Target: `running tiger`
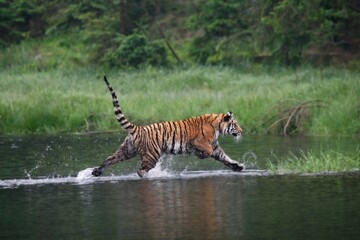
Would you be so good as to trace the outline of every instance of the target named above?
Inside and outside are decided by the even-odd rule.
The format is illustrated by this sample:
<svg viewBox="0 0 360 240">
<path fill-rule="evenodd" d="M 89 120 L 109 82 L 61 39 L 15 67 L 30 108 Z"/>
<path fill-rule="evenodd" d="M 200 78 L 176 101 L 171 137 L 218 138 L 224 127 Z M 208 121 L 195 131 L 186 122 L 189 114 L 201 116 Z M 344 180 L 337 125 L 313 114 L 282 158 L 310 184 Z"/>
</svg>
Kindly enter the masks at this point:
<svg viewBox="0 0 360 240">
<path fill-rule="evenodd" d="M 156 123 L 145 126 L 138 126 L 129 122 L 120 109 L 117 97 L 105 75 L 104 80 L 107 85 L 112 97 L 115 115 L 117 120 L 123 129 L 127 131 L 128 135 L 115 153 L 107 158 L 98 168 L 94 168 L 92 174 L 95 176 L 100 176 L 107 166 L 114 164 L 120 161 L 128 160 L 138 154 L 141 159 L 141 165 L 137 172 L 141 178 L 150 170 L 154 168 L 162 153 L 173 154 L 194 154 L 201 159 L 211 157 L 221 162 L 235 171 L 242 171 L 246 166 L 237 162 L 228 157 L 218 143 L 218 137 L 219 133 L 226 135 L 230 134 L 241 139 L 242 130 L 231 112 L 224 114 L 206 114 L 180 121 L 172 121 Z"/>
</svg>

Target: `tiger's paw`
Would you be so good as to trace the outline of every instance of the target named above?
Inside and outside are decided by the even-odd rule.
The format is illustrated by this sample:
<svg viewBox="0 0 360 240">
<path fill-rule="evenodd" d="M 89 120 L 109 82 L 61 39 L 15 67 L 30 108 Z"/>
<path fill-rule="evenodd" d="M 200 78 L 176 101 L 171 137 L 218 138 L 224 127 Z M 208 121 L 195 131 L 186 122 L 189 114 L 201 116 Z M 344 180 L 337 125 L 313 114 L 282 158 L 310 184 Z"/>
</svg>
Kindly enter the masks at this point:
<svg viewBox="0 0 360 240">
<path fill-rule="evenodd" d="M 93 175 L 97 177 L 100 176 L 103 172 L 105 168 L 106 167 L 102 165 L 98 168 L 94 168 L 92 172 L 92 176 Z"/>
<path fill-rule="evenodd" d="M 92 172 L 92 176 L 93 175 L 97 177 L 101 175 L 102 173 L 102 171 L 98 168 L 94 168 Z"/>
<path fill-rule="evenodd" d="M 140 178 L 146 177 L 148 173 L 147 171 L 139 169 L 138 171 L 137 169 L 137 173 Z"/>
<path fill-rule="evenodd" d="M 235 162 L 233 163 L 229 163 L 228 166 L 229 167 L 234 171 L 237 172 L 239 172 L 245 169 L 245 165 L 241 163 Z"/>
</svg>

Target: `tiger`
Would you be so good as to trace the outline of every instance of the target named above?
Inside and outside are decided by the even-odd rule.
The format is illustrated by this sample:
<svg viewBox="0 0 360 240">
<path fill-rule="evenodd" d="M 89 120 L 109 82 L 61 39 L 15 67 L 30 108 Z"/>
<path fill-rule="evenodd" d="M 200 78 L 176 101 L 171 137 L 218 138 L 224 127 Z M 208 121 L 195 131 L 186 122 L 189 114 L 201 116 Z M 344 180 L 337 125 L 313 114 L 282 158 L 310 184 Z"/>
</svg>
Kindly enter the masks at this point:
<svg viewBox="0 0 360 240">
<path fill-rule="evenodd" d="M 230 135 L 241 139 L 243 131 L 234 117 L 232 112 L 216 114 L 206 114 L 178 121 L 173 121 L 159 122 L 144 126 L 139 126 L 129 122 L 121 110 L 117 96 L 105 75 L 104 80 L 111 95 L 116 119 L 119 124 L 128 134 L 123 142 L 114 153 L 105 159 L 100 166 L 93 169 L 92 175 L 96 176 L 100 176 L 108 166 L 123 161 L 130 159 L 139 154 L 141 160 L 139 169 L 137 171 L 138 176 L 142 178 L 152 169 L 153 169 L 163 154 L 193 154 L 201 159 L 211 157 L 219 161 L 234 171 L 240 172 L 245 169 L 245 165 L 229 158 L 219 144 L 218 139 L 219 134 Z"/>
</svg>

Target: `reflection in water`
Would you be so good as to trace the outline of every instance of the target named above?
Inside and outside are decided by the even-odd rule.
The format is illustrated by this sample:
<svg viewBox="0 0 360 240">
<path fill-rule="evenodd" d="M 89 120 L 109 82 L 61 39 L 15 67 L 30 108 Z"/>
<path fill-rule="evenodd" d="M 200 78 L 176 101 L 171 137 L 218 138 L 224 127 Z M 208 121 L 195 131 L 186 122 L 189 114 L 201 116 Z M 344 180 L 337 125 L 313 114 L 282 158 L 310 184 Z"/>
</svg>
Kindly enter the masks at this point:
<svg viewBox="0 0 360 240">
<path fill-rule="evenodd" d="M 217 178 L 206 177 L 197 179 L 173 179 L 129 181 L 125 182 L 103 183 L 92 185 L 81 185 L 77 187 L 78 196 L 72 204 L 77 206 L 81 213 L 76 221 L 79 229 L 91 236 L 97 236 L 126 239 L 140 238 L 151 239 L 218 239 L 228 235 L 238 235 L 239 229 L 233 229 L 232 222 L 236 223 L 237 228 L 241 227 L 241 189 L 236 183 L 223 181 L 221 176 L 217 179 L 222 182 L 216 182 Z M 233 191 L 224 191 L 224 184 L 233 189 Z"/>
<path fill-rule="evenodd" d="M 360 233 L 360 207 L 358 203 L 360 196 L 360 175 L 324 176 L 235 176 L 211 176 L 187 179 L 151 179 L 98 182 L 83 185 L 61 184 L 37 186 L 24 186 L 14 189 L 0 189 L 0 213 L 1 239 L 62 239 L 66 238 L 75 239 L 236 239 L 240 237 L 248 239 L 357 239 Z"/>
<path fill-rule="evenodd" d="M 137 161 L 128 161 L 108 169 L 106 176 L 92 180 L 79 182 L 76 176 L 79 171 L 97 165 L 100 159 L 104 158 L 118 146 L 120 136 L 114 135 L 94 136 L 44 136 L 13 138 L 0 137 L 0 186 L 3 182 L 5 187 L 0 189 L 0 239 L 253 239 L 357 239 L 360 235 L 360 174 L 323 176 L 276 176 L 236 174 L 209 174 L 210 170 L 218 170 L 222 168 L 221 164 L 212 160 L 199 160 L 191 157 L 181 158 L 176 156 L 171 164 L 165 162 L 171 176 L 163 178 L 139 179 L 135 172 Z M 248 136 L 239 144 L 227 138 L 220 139 L 222 146 L 229 155 L 235 159 L 249 159 L 260 167 L 270 158 L 272 153 L 280 157 L 291 151 L 295 153 L 300 149 L 337 148 L 345 151 L 358 148 L 358 141 L 350 138 L 337 140 L 325 138 L 286 138 Z M 185 169 L 189 170 L 185 175 L 179 174 Z"/>
<path fill-rule="evenodd" d="M 191 238 L 214 239 L 218 234 L 218 230 L 222 227 L 224 215 L 217 199 L 217 190 L 214 186 L 212 179 L 203 179 L 203 181 L 194 181 L 191 188 L 188 187 L 189 182 L 179 181 L 172 181 L 168 182 L 156 181 L 143 181 L 139 188 L 140 200 L 140 211 L 144 214 L 139 216 L 139 222 L 143 222 L 143 231 L 149 233 L 151 239 L 157 237 L 166 238 L 181 238 L 179 237 Z"/>
<path fill-rule="evenodd" d="M 262 178 L 258 179 L 257 187 L 253 189 L 253 196 L 245 200 L 246 210 L 243 215 L 246 220 L 246 226 L 244 234 L 248 236 L 256 236 L 259 238 L 266 238 L 270 236 L 277 236 L 276 239 L 356 239 L 360 233 L 360 229 L 354 226 L 360 226 L 360 210 L 358 202 L 360 195 L 355 189 L 359 189 L 360 185 L 360 175 L 345 176 L 327 176 L 301 177 L 291 176 Z M 254 228 L 262 229 L 254 233 Z"/>
</svg>

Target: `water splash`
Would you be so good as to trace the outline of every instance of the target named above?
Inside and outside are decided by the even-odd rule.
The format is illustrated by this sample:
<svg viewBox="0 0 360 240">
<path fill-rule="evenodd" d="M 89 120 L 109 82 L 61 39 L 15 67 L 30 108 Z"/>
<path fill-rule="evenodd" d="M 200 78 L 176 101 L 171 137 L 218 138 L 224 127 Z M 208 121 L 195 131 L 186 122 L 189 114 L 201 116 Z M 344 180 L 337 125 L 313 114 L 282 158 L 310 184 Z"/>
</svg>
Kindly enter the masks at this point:
<svg viewBox="0 0 360 240">
<path fill-rule="evenodd" d="M 87 180 L 95 177 L 92 174 L 92 172 L 94 168 L 87 168 L 85 169 L 80 171 L 77 175 L 76 179 L 79 181 Z"/>
<path fill-rule="evenodd" d="M 24 169 L 24 173 L 25 175 L 28 179 L 32 179 L 31 175 L 33 171 L 34 171 L 40 168 L 41 164 L 39 163 L 34 166 L 36 167 L 34 167 L 28 171 L 29 170 Z"/>
<path fill-rule="evenodd" d="M 95 177 L 92 174 L 93 168 L 85 168 L 87 169 L 80 170 L 76 176 L 59 176 L 47 177 L 31 178 L 30 172 L 27 179 L 16 179 L 0 180 L 0 189 L 11 188 L 16 188 L 22 186 L 61 184 L 71 184 L 75 185 L 92 184 L 98 182 L 112 182 L 142 180 L 135 172 L 130 174 L 120 175 L 115 175 Z M 236 172 L 229 170 L 215 170 L 193 171 L 189 171 L 186 169 L 180 172 L 178 171 L 171 170 L 171 162 L 161 159 L 152 170 L 151 169 L 145 177 L 145 179 L 189 179 L 207 177 L 217 177 L 222 176 L 226 177 L 237 176 L 241 177 L 248 176 L 260 176 L 269 175 L 265 170 L 245 170 L 240 172 Z"/>
<path fill-rule="evenodd" d="M 73 177 L 68 176 L 70 177 L 52 177 L 36 179 L 14 179 L 4 180 L 0 180 L 0 189 L 5 188 L 16 188 L 20 186 L 39 185 L 59 184 L 69 183 L 74 182 L 74 181 Z"/>
<path fill-rule="evenodd" d="M 168 165 L 164 166 L 163 164 L 163 160 L 162 157 L 158 163 L 157 163 L 155 167 L 148 172 L 145 177 L 148 178 L 152 179 L 153 178 L 166 178 L 173 177 L 174 175 L 174 173 L 170 170 Z"/>
<path fill-rule="evenodd" d="M 78 173 L 76 177 L 76 181 L 78 181 L 78 182 L 83 184 L 85 183 L 89 183 L 93 182 L 95 177 L 92 174 L 92 172 L 94 168 L 87 168 L 83 170 L 82 170 Z"/>
<path fill-rule="evenodd" d="M 255 153 L 250 151 L 251 152 L 246 152 L 242 157 L 240 162 L 244 163 L 246 167 L 246 169 L 259 169 L 258 165 L 257 164 L 257 157 Z"/>
</svg>

